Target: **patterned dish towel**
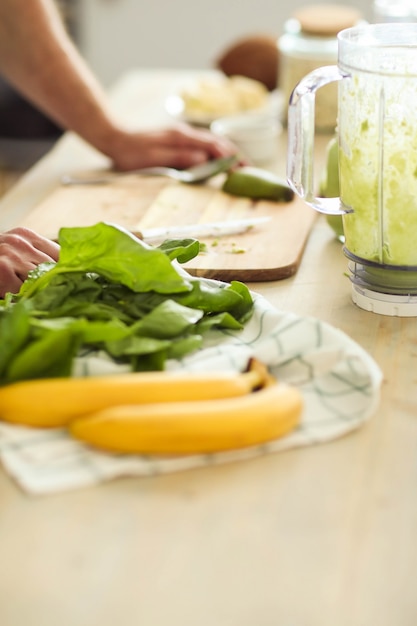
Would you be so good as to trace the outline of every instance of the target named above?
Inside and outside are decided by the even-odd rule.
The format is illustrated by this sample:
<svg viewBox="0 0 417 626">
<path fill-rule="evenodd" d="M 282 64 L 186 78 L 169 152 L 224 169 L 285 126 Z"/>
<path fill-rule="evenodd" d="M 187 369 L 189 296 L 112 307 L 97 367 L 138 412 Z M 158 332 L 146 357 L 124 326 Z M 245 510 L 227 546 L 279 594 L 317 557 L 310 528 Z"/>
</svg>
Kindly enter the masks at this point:
<svg viewBox="0 0 417 626">
<path fill-rule="evenodd" d="M 205 370 L 235 369 L 240 371 L 245 368 L 249 357 L 254 356 L 268 365 L 271 371 L 278 379 L 297 385 L 302 392 L 305 403 L 302 419 L 298 428 L 286 436 L 262 445 L 234 451 L 192 456 L 165 456 L 121 455 L 98 452 L 72 439 L 64 429 L 36 429 L 0 424 L 0 460 L 6 471 L 27 494 L 48 494 L 85 487 L 123 476 L 148 476 L 243 460 L 292 448 L 326 442 L 340 437 L 361 426 L 377 409 L 383 373 L 367 352 L 341 331 L 315 318 L 303 317 L 274 308 L 265 298 L 255 293 L 255 314 L 242 332 L 215 331 L 206 342 L 205 347 L 182 361 L 168 364 L 170 369 Z M 79 360 L 76 373 L 84 375 L 105 374 L 114 371 L 115 365 L 97 356 Z"/>
</svg>

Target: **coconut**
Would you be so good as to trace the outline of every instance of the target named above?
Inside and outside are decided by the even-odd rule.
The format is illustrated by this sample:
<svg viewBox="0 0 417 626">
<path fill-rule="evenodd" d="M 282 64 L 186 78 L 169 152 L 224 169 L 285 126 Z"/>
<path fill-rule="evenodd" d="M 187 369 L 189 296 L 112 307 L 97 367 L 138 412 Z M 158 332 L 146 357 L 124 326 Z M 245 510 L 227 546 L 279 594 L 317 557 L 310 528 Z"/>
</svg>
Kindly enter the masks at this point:
<svg viewBox="0 0 417 626">
<path fill-rule="evenodd" d="M 277 87 L 278 77 L 278 67 L 279 55 L 277 45 L 276 38 L 269 35 L 261 34 L 257 35 L 248 36 L 234 42 L 220 55 L 215 64 L 218 69 L 228 76 L 241 75 L 258 81 L 266 86 L 268 90 L 272 91 Z"/>
</svg>

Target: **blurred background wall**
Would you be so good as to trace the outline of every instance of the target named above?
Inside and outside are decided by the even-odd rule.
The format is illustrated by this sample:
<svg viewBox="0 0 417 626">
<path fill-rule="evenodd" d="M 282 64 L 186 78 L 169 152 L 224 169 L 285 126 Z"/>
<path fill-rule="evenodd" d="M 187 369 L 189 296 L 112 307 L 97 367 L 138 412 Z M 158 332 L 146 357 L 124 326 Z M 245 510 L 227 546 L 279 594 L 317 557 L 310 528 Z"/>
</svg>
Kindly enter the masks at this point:
<svg viewBox="0 0 417 626">
<path fill-rule="evenodd" d="M 134 68 L 162 68 L 205 69 L 214 68 L 219 55 L 230 45 L 243 36 L 265 34 L 278 39 L 283 30 L 284 21 L 299 7 L 320 3 L 315 0 L 72 0 L 56 0 L 71 35 L 88 63 L 105 87 L 109 87 L 125 72 Z M 0 171 L 5 169 L 26 169 L 44 154 L 63 132 L 22 98 L 0 76 Z M 372 17 L 372 0 L 339 0 L 339 3 L 359 8 L 367 20 Z"/>
<path fill-rule="evenodd" d="M 316 0 L 154 0 L 147 2 L 136 0 L 75 0 L 79 5 L 79 41 L 81 49 L 93 69 L 105 85 L 111 85 L 124 70 L 134 67 L 200 68 L 212 67 L 220 51 L 236 39 L 249 34 L 266 34 L 278 37 L 282 31 L 284 22 L 294 10 L 302 6 L 323 3 Z M 345 4 L 360 9 L 367 20 L 371 18 L 372 0 L 339 0 L 338 4 Z"/>
</svg>

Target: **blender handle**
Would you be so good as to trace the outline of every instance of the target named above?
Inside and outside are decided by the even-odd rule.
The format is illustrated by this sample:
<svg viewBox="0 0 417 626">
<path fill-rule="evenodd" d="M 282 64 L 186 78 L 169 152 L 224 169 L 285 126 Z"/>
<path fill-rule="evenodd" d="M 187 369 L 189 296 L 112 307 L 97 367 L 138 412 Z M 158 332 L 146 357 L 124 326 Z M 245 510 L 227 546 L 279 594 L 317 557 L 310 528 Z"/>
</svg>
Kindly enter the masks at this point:
<svg viewBox="0 0 417 626">
<path fill-rule="evenodd" d="M 319 198 L 315 196 L 314 187 L 314 140 L 315 118 L 315 97 L 317 89 L 329 83 L 342 80 L 350 75 L 341 71 L 337 65 L 320 67 L 306 75 L 296 86 L 290 96 L 288 114 L 288 138 L 287 177 L 289 185 L 305 202 L 321 213 L 332 215 L 342 215 L 350 211 L 347 207 L 342 207 L 339 198 Z"/>
</svg>

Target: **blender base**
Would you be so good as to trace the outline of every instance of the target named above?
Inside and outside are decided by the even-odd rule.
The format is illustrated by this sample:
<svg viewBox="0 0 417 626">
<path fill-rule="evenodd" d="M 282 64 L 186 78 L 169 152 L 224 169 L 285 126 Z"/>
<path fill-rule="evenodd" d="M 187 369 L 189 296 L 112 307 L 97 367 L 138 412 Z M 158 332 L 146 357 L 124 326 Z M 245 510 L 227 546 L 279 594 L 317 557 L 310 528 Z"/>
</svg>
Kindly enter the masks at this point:
<svg viewBox="0 0 417 626">
<path fill-rule="evenodd" d="M 357 306 L 365 310 L 375 313 L 388 316 L 407 317 L 417 317 L 417 295 L 400 295 L 377 292 L 360 286 L 356 284 L 352 283 L 352 300 Z"/>
</svg>

